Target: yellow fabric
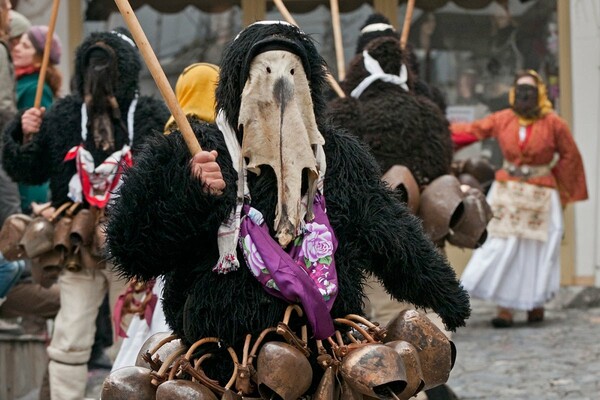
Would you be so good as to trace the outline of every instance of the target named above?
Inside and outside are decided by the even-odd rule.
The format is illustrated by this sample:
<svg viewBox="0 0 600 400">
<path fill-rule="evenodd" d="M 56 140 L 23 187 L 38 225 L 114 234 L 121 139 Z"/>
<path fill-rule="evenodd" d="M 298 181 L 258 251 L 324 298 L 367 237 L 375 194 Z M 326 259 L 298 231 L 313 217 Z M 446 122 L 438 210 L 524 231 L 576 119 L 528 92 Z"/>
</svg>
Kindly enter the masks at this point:
<svg viewBox="0 0 600 400">
<path fill-rule="evenodd" d="M 527 74 L 531 75 L 535 79 L 537 83 L 538 95 L 538 105 L 540 112 L 538 116 L 534 118 L 526 118 L 521 116 L 517 114 L 520 125 L 525 126 L 530 125 L 537 120 L 552 112 L 553 108 L 551 103 L 547 96 L 547 90 L 542 78 L 538 75 L 536 71 L 532 70 L 526 70 Z M 509 104 L 514 107 L 515 95 L 515 85 L 509 90 Z"/>
<path fill-rule="evenodd" d="M 206 122 L 214 123 L 216 106 L 215 91 L 217 85 L 219 72 L 219 67 L 215 65 L 207 63 L 197 63 L 189 66 L 182 72 L 177 81 L 175 91 L 177 99 L 185 115 L 190 116 L 195 116 Z M 165 126 L 165 134 L 169 134 L 176 127 L 174 118 L 171 116 Z"/>
</svg>

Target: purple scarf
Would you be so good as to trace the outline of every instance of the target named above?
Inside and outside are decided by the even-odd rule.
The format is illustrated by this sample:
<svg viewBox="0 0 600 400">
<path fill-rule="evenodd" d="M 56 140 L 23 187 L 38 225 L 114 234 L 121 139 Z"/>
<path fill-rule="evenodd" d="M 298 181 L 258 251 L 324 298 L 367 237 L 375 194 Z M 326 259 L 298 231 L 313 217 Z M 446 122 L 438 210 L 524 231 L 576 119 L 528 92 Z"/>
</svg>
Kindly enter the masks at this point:
<svg viewBox="0 0 600 400">
<path fill-rule="evenodd" d="M 244 214 L 241 224 L 240 246 L 249 269 L 269 294 L 292 303 L 301 303 L 316 339 L 324 339 L 334 334 L 333 321 L 329 313 L 337 295 L 338 290 L 334 256 L 338 243 L 325 211 L 325 198 L 318 192 L 314 200 L 314 219 L 306 223 L 302 232 L 286 251 L 272 238 L 260 212 L 248 205 L 244 205 Z"/>
</svg>

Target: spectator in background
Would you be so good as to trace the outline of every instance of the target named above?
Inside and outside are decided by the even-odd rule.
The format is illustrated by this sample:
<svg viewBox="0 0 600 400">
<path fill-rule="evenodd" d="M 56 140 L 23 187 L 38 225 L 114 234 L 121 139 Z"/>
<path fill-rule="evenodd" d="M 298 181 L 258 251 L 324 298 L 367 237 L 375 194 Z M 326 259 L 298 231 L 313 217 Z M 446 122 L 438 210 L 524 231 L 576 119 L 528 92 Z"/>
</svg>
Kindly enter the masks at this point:
<svg viewBox="0 0 600 400">
<path fill-rule="evenodd" d="M 563 232 L 562 207 L 569 203 L 587 199 L 588 195 L 582 158 L 566 122 L 553 112 L 543 81 L 535 71 L 528 70 L 516 75 L 509 97 L 511 107 L 469 124 L 452 124 L 453 141 L 461 144 L 490 137 L 496 137 L 505 158 L 503 168 L 496 173 L 496 179 L 487 196 L 495 217 L 487 227 L 489 236 L 485 244 L 475 251 L 462 276 L 462 283 L 472 296 L 495 302 L 499 305 L 498 314 L 491 322 L 497 328 L 510 327 L 513 323 L 512 309 L 526 310 L 529 324 L 544 320 L 544 304 L 558 292 L 560 277 L 560 245 Z"/>
<path fill-rule="evenodd" d="M 8 42 L 9 36 L 9 11 L 11 7 L 9 0 L 0 0 L 0 132 L 4 130 L 6 123 L 12 119 L 16 110 L 15 103 L 15 92 L 14 69 L 11 61 Z M 1 153 L 0 155 L 0 226 L 3 224 L 5 219 L 10 215 L 20 211 L 20 201 L 17 184 L 12 181 L 7 175 L 1 165 Z M 0 136 L 0 151 L 3 143 L 1 135 Z"/>
<path fill-rule="evenodd" d="M 26 33 L 22 35 L 12 49 L 11 53 L 14 65 L 17 82 L 17 110 L 22 111 L 34 106 L 39 76 L 48 29 L 46 26 L 32 26 Z M 40 107 L 45 110 L 50 107 L 58 96 L 62 81 L 62 76 L 57 67 L 61 56 L 61 43 L 59 37 L 54 33 L 52 41 L 48 68 L 46 74 Z M 31 213 L 32 203 L 46 203 L 49 199 L 49 186 L 47 182 L 39 185 L 18 184 L 21 197 L 21 207 L 24 213 Z"/>
<path fill-rule="evenodd" d="M 9 45 L 10 49 L 14 48 L 16 44 L 20 41 L 22 35 L 26 33 L 31 27 L 31 22 L 22 14 L 14 10 L 10 10 L 9 17 L 10 24 L 9 25 Z"/>
<path fill-rule="evenodd" d="M 9 11 L 11 8 L 11 3 L 7 0 L 0 0 L 0 129 L 4 129 L 5 124 L 13 117 L 15 112 L 14 77 L 14 71 L 11 62 L 8 46 Z M 8 262 L 0 252 L 0 305 L 5 301 L 5 297 L 8 291 L 18 280 L 24 268 L 24 263 L 20 262 Z M 5 218 L 11 214 L 18 211 L 15 196 L 14 187 L 13 183 L 3 170 L 0 170 L 0 211 L 3 223 Z M 0 321 L 0 330 L 9 330 L 12 328 L 4 325 L 4 321 Z"/>
</svg>

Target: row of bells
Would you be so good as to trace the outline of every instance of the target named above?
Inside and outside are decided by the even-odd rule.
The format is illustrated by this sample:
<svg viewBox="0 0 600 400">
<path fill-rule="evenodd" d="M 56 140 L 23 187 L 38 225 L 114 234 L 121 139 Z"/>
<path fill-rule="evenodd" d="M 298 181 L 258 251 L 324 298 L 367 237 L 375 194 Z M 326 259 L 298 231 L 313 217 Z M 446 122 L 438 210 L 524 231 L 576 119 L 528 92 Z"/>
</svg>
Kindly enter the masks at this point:
<svg viewBox="0 0 600 400">
<path fill-rule="evenodd" d="M 79 204 L 66 203 L 56 211 L 52 217 L 48 218 L 40 216 L 33 218 L 23 214 L 16 214 L 7 218 L 0 232 L 0 250 L 6 259 L 11 261 L 26 258 L 36 260 L 36 264 L 45 269 L 55 268 L 59 270 L 65 267 L 72 271 L 78 271 L 84 268 L 98 268 L 103 266 L 101 259 L 104 242 L 103 224 L 98 223 L 98 216 L 94 210 L 82 209 L 75 215 L 71 214 Z M 61 216 L 62 212 L 66 210 L 66 206 L 71 206 L 68 213 Z"/>
<path fill-rule="evenodd" d="M 401 191 L 410 210 L 422 220 L 424 231 L 435 243 L 445 240 L 454 245 L 463 248 L 478 248 L 484 243 L 487 237 L 486 226 L 493 216 L 492 211 L 482 190 L 474 186 L 476 182 L 464 184 L 454 176 L 449 174 L 440 176 L 424 187 L 419 187 L 410 170 L 406 166 L 394 165 L 381 177 L 392 189 Z"/>
<path fill-rule="evenodd" d="M 202 360 L 190 361 L 189 356 L 193 352 L 184 348 L 180 340 L 165 333 L 153 335 L 139 351 L 137 366 L 122 368 L 111 373 L 105 380 L 101 399 L 106 400 L 117 400 L 133 398 L 162 400 L 167 399 L 249 399 L 284 400 L 311 399 L 315 400 L 408 399 L 420 392 L 445 383 L 454 364 L 456 353 L 453 343 L 425 316 L 414 310 L 404 310 L 385 329 L 362 319 L 368 326 L 359 329 L 364 335 L 353 330 L 354 336 L 347 344 L 338 340 L 329 340 L 331 345 L 327 349 L 317 342 L 318 353 L 317 363 L 323 370 L 318 388 L 309 394 L 313 379 L 313 370 L 305 348 L 299 348 L 296 343 L 288 343 L 281 341 L 269 341 L 261 345 L 254 369 L 253 353 L 240 364 L 234 352 L 231 357 L 236 367 L 231 380 L 223 387 L 206 376 L 202 370 Z"/>
</svg>

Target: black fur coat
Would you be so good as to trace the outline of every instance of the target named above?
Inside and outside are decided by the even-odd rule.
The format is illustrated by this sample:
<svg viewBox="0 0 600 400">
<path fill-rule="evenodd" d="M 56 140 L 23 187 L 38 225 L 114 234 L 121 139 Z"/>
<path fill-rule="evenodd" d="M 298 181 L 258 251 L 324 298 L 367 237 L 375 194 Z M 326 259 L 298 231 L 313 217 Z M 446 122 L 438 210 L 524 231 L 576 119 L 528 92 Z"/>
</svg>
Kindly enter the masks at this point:
<svg viewBox="0 0 600 400">
<path fill-rule="evenodd" d="M 74 83 L 75 88 L 74 93 L 58 101 L 46 112 L 40 130 L 29 143 L 23 145 L 23 135 L 21 127 L 21 114 L 14 118 L 5 131 L 4 135 L 3 164 L 6 171 L 15 181 L 31 184 L 40 184 L 49 180 L 53 205 L 57 206 L 69 200 L 67 196 L 69 181 L 76 172 L 75 161 L 63 162 L 65 155 L 73 147 L 81 144 L 81 108 L 83 101 L 84 54 L 95 42 L 102 41 L 114 49 L 118 59 L 119 82 L 115 92 L 121 114 L 121 120 L 126 123 L 129 106 L 138 88 L 138 76 L 141 67 L 138 50 L 114 33 L 105 32 L 91 34 L 76 51 L 76 67 Z M 161 132 L 169 116 L 169 112 L 163 102 L 146 96 L 140 96 L 134 116 L 134 134 L 132 150 L 135 156 L 144 137 Z M 95 147 L 92 133 L 88 134 L 84 146 L 92 153 L 96 166 L 105 160 L 111 153 L 129 142 L 127 132 L 121 129 L 115 129 L 115 150 L 107 152 Z"/>
<path fill-rule="evenodd" d="M 348 97 L 332 100 L 328 105 L 327 114 L 333 124 L 346 129 L 367 143 L 384 172 L 396 164 L 404 165 L 410 169 L 420 185 L 426 185 L 434 179 L 450 172 L 453 150 L 448 122 L 438 107 L 427 98 L 412 93 L 415 84 L 415 77 L 409 72 L 408 85 L 412 92 L 407 92 L 399 86 L 381 81 L 376 81 L 367 88 L 357 100 L 349 95 L 369 73 L 364 67 L 362 54 L 358 54 L 351 62 L 346 79 L 340 84 Z M 370 55 L 377 60 L 386 73 L 399 74 L 401 63 L 406 64 L 407 60 L 399 48 L 398 41 L 390 37 L 382 37 L 371 41 L 366 48 Z"/>
</svg>

